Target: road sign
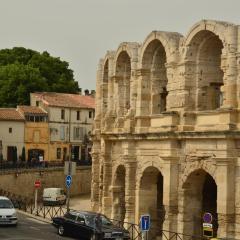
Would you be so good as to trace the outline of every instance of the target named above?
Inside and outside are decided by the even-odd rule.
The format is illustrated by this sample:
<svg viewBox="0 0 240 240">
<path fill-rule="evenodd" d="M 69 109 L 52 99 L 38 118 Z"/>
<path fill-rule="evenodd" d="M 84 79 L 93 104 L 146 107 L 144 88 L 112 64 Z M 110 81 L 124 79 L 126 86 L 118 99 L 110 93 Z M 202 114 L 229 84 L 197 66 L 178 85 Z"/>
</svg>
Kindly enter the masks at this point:
<svg viewBox="0 0 240 240">
<path fill-rule="evenodd" d="M 34 183 L 35 188 L 40 188 L 41 187 L 41 183 L 40 180 L 36 180 Z"/>
<path fill-rule="evenodd" d="M 72 182 L 72 178 L 71 175 L 67 175 L 66 178 L 66 187 L 70 188 Z"/>
<path fill-rule="evenodd" d="M 203 237 L 210 238 L 214 237 L 213 236 L 213 229 L 209 227 L 203 227 Z"/>
<path fill-rule="evenodd" d="M 211 224 L 213 219 L 212 214 L 208 212 L 205 212 L 203 216 L 203 221 L 204 223 L 208 223 Z"/>
<path fill-rule="evenodd" d="M 149 231 L 150 227 L 150 215 L 142 215 L 140 219 L 140 225 L 141 231 Z"/>
</svg>

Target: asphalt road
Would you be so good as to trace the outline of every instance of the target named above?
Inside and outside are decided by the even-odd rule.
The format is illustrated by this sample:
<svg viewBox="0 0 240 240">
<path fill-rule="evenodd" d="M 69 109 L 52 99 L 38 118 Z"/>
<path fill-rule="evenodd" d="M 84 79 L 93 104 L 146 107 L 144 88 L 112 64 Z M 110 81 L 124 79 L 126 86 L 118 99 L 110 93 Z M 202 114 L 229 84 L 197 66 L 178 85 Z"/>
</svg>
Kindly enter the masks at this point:
<svg viewBox="0 0 240 240">
<path fill-rule="evenodd" d="M 61 237 L 57 235 L 57 229 L 50 224 L 41 221 L 22 214 L 18 212 L 18 224 L 16 227 L 8 226 L 0 226 L 0 239 L 3 240 L 66 240 L 73 239 L 75 238 L 65 237 Z"/>
</svg>

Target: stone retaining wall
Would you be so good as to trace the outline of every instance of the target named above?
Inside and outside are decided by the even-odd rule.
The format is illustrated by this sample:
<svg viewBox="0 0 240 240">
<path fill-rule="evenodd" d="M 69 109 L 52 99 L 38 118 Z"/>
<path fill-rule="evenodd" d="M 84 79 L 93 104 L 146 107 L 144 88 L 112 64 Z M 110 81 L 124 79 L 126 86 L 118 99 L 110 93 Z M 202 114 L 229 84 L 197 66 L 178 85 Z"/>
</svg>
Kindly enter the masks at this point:
<svg viewBox="0 0 240 240">
<path fill-rule="evenodd" d="M 36 169 L 12 171 L 0 172 L 0 189 L 8 191 L 15 194 L 31 198 L 35 197 L 34 196 L 34 180 L 40 180 L 42 185 L 39 191 L 40 197 L 42 194 L 43 188 L 54 187 L 60 187 L 65 188 L 65 176 L 63 172 L 63 168 L 57 168 L 53 169 L 46 169 L 42 170 Z M 91 167 L 88 166 L 84 167 L 77 167 L 76 174 L 73 178 L 73 183 L 71 187 L 71 196 L 74 196 L 82 194 L 90 193 L 91 189 Z"/>
</svg>

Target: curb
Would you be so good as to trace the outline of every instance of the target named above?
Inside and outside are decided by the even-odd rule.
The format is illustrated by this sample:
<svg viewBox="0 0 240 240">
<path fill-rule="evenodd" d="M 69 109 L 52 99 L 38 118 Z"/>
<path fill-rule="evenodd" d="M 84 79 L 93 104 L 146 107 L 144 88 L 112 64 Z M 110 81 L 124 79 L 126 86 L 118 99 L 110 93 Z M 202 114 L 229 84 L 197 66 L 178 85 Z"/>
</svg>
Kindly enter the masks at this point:
<svg viewBox="0 0 240 240">
<path fill-rule="evenodd" d="M 16 210 L 16 211 L 24 215 L 30 217 L 28 218 L 32 218 L 46 223 L 50 224 L 53 222 L 51 220 L 44 218 L 40 216 L 37 216 L 21 210 L 17 209 Z"/>
</svg>

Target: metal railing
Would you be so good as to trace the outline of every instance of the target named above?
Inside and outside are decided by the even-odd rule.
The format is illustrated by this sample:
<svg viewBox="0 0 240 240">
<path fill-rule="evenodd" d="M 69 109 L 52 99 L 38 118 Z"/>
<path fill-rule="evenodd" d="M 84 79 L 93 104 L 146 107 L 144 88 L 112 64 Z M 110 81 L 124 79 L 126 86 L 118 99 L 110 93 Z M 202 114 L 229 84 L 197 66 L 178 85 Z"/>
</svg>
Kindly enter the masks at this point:
<svg viewBox="0 0 240 240">
<path fill-rule="evenodd" d="M 62 161 L 44 161 L 44 163 L 36 162 L 27 162 L 29 161 L 24 162 L 16 161 L 18 162 L 2 161 L 0 163 L 0 172 L 2 171 L 15 170 L 15 171 L 23 169 L 39 169 L 37 168 L 43 169 L 60 167 L 64 167 L 64 162 Z M 91 166 L 91 161 L 83 160 L 79 161 L 77 161 L 76 164 L 78 166 Z"/>
<path fill-rule="evenodd" d="M 45 219 L 52 220 L 53 217 L 59 216 L 63 216 L 67 212 L 67 208 L 64 206 L 45 206 L 41 203 L 39 203 L 36 210 L 33 199 L 28 199 L 19 195 L 13 194 L 9 192 L 0 189 L 0 195 L 4 195 L 11 199 L 15 207 L 21 210 L 34 215 L 41 217 Z M 207 240 L 200 236 L 194 236 L 181 233 L 173 232 L 157 228 L 152 227 L 146 236 L 148 237 L 143 239 L 152 240 L 160 239 L 163 240 Z M 143 238 L 143 233 L 140 229 L 140 227 L 138 224 L 111 219 L 115 226 L 123 227 L 130 232 L 130 240 L 139 240 Z"/>
</svg>

